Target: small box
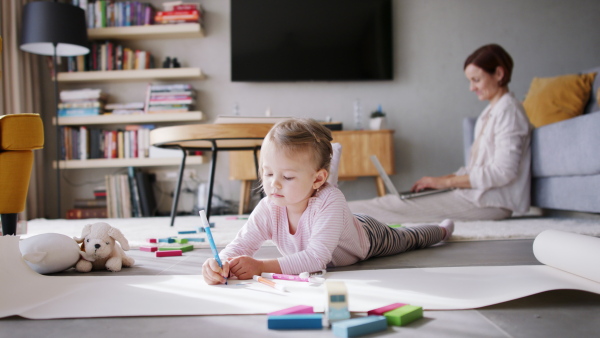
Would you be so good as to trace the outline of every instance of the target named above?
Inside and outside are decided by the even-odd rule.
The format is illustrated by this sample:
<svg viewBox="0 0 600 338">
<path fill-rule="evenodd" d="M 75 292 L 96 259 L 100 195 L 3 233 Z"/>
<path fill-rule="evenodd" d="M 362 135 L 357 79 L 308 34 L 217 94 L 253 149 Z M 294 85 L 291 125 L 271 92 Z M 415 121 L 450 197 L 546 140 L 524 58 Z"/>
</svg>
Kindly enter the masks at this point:
<svg viewBox="0 0 600 338">
<path fill-rule="evenodd" d="M 268 329 L 290 330 L 305 329 L 322 329 L 323 314 L 290 314 L 288 315 L 284 315 L 268 316 Z"/>
<path fill-rule="evenodd" d="M 156 251 L 156 257 L 160 257 L 177 256 L 182 256 L 182 251 L 180 250 L 172 250 L 168 251 Z"/>
<path fill-rule="evenodd" d="M 335 336 L 345 338 L 352 337 L 356 337 L 373 333 L 387 330 L 388 326 L 386 317 L 382 316 L 369 316 L 365 317 L 355 318 L 332 323 L 332 330 Z"/>
<path fill-rule="evenodd" d="M 406 325 L 414 321 L 423 317 L 423 311 L 422 307 L 411 305 L 405 305 L 405 306 L 398 308 L 388 312 L 384 313 L 384 315 L 387 319 L 388 325 L 402 326 Z"/>
</svg>

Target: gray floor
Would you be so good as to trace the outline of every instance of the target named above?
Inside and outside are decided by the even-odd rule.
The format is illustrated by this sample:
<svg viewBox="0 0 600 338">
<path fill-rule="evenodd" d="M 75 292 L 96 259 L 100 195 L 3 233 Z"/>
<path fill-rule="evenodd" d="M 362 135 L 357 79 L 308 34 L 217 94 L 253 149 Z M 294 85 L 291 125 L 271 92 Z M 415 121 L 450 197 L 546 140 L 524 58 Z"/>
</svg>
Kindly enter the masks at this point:
<svg viewBox="0 0 600 338">
<path fill-rule="evenodd" d="M 600 311 L 600 295 L 568 290 L 547 292 L 508 302 L 475 310 L 449 311 L 425 311 L 424 318 L 405 327 L 390 327 L 387 332 L 372 335 L 368 337 L 390 337 L 394 336 L 415 337 L 600 337 L 600 323 L 597 318 Z M 18 317 L 0 319 L 0 337 L 48 337 L 99 337 L 171 337 L 175 335 L 187 337 L 307 337 L 335 337 L 329 329 L 307 331 L 276 331 L 267 329 L 266 316 L 262 315 L 245 316 L 142 317 L 45 320 L 29 320 Z M 530 265 L 539 264 L 532 254 L 532 240 L 513 240 L 509 241 L 489 241 L 448 243 L 424 250 L 411 252 L 395 256 L 374 259 L 336 270 L 374 269 L 492 265 Z M 188 252 L 183 257 L 155 258 L 147 253 L 135 250 L 128 253 L 137 260 L 135 267 L 123 270 L 118 274 L 139 275 L 174 274 L 200 274 L 202 262 L 212 254 L 209 249 Z M 274 247 L 264 247 L 259 252 L 258 258 L 278 257 L 278 253 Z M 95 275 L 105 275 L 111 272 L 91 272 Z M 75 274 L 77 272 L 64 272 L 55 276 Z"/>
</svg>

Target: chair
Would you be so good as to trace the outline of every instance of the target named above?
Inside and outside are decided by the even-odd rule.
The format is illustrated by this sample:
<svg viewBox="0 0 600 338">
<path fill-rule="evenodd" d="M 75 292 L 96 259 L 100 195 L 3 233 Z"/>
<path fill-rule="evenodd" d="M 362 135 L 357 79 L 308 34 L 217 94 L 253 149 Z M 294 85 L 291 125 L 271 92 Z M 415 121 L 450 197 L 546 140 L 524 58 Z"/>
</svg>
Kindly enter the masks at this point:
<svg viewBox="0 0 600 338">
<path fill-rule="evenodd" d="M 2 231 L 4 235 L 16 235 L 17 214 L 25 209 L 26 200 L 33 163 L 33 150 L 43 148 L 44 142 L 44 133 L 42 121 L 39 114 L 13 114 L 0 116 L 0 212 L 2 224 Z"/>
</svg>

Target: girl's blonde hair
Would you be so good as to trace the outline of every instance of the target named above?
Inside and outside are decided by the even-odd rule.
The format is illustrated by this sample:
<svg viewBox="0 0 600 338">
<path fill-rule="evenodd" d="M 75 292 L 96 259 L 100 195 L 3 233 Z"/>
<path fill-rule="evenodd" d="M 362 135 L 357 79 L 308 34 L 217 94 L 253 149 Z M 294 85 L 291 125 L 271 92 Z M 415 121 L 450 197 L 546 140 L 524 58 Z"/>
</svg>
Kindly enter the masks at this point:
<svg viewBox="0 0 600 338">
<path fill-rule="evenodd" d="M 299 152 L 306 152 L 311 154 L 313 163 L 316 171 L 323 169 L 329 172 L 333 152 L 331 142 L 332 140 L 331 131 L 313 119 L 305 118 L 294 118 L 277 123 L 269 132 L 265 138 L 266 144 L 272 144 L 289 154 L 293 154 Z M 261 174 L 262 172 L 262 156 L 261 154 L 260 162 Z"/>
</svg>

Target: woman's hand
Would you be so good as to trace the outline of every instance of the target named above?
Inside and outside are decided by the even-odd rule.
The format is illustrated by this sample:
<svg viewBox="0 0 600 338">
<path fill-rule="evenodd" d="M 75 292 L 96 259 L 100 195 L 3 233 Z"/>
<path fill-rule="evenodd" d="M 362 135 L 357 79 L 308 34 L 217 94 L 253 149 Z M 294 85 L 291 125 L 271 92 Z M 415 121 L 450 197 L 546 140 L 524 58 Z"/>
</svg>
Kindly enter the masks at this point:
<svg viewBox="0 0 600 338">
<path fill-rule="evenodd" d="M 455 175 L 447 175 L 449 176 L 435 177 L 424 177 L 420 179 L 412 186 L 411 191 L 416 192 L 426 189 L 444 189 L 451 188 L 450 181 L 450 177 Z"/>
<path fill-rule="evenodd" d="M 249 256 L 239 256 L 232 258 L 228 258 L 229 268 L 230 266 L 230 272 L 240 280 L 245 279 L 252 279 L 254 275 L 260 276 L 264 270 L 264 266 L 263 261 L 255 259 Z"/>
<path fill-rule="evenodd" d="M 208 258 L 204 263 L 202 267 L 202 274 L 205 281 L 208 285 L 224 284 L 229 274 L 230 269 L 229 262 L 227 261 L 223 263 L 222 269 L 214 258 Z"/>
</svg>

